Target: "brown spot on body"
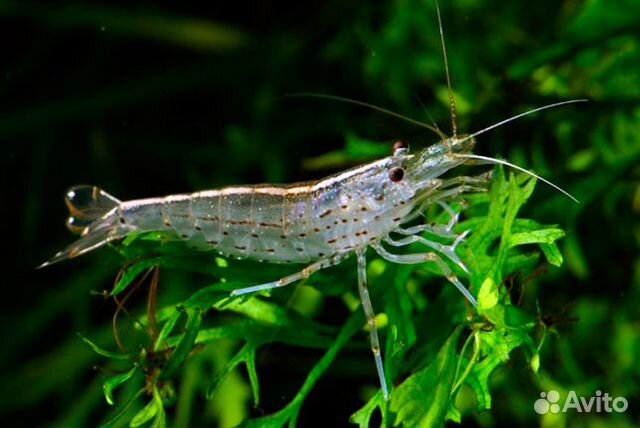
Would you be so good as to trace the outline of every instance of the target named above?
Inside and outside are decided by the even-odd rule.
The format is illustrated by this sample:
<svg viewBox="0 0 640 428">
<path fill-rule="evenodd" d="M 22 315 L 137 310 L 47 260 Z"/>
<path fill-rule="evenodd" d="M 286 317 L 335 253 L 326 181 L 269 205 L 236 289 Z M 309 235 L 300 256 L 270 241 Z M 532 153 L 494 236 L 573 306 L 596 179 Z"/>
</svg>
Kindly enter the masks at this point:
<svg viewBox="0 0 640 428">
<path fill-rule="evenodd" d="M 251 225 L 254 224 L 250 221 L 245 220 L 237 221 L 230 220 L 226 222 L 231 225 Z"/>
<path fill-rule="evenodd" d="M 385 195 L 381 194 L 376 197 L 375 198 L 376 201 L 382 201 L 384 200 L 384 196 Z"/>
<path fill-rule="evenodd" d="M 219 242 L 215 240 L 207 240 L 207 243 L 213 245 L 217 245 Z"/>
<path fill-rule="evenodd" d="M 316 227 L 315 229 L 314 227 L 314 232 L 317 232 L 315 233 L 320 232 L 320 229 Z"/>
<path fill-rule="evenodd" d="M 348 210 L 348 205 L 346 204 L 342 205 L 341 204 L 341 208 L 346 210 L 347 208 Z"/>
<path fill-rule="evenodd" d="M 360 211 L 365 212 L 367 211 L 367 208 L 363 206 L 364 207 L 361 207 Z"/>
<path fill-rule="evenodd" d="M 325 253 L 321 252 L 319 252 L 318 255 L 320 257 L 324 257 L 325 255 Z"/>
<path fill-rule="evenodd" d="M 397 217 L 393 219 L 394 222 L 398 222 L 402 219 L 399 217 Z"/>
<path fill-rule="evenodd" d="M 274 227 L 281 228 L 282 226 L 282 224 L 270 223 L 266 223 L 262 222 L 257 224 L 259 225 L 257 226 L 264 227 Z"/>
<path fill-rule="evenodd" d="M 299 236 L 301 238 L 303 238 L 307 236 L 305 233 L 300 233 Z"/>
<path fill-rule="evenodd" d="M 185 234 L 182 234 L 181 237 L 183 239 L 187 239 L 189 236 Z"/>
<path fill-rule="evenodd" d="M 325 211 L 319 215 L 319 218 L 323 218 L 329 215 L 329 213 L 330 215 L 332 211 L 333 210 L 329 209 Z"/>
<path fill-rule="evenodd" d="M 284 240 L 288 238 L 287 235 L 280 235 L 280 238 Z"/>
<path fill-rule="evenodd" d="M 217 217 L 196 217 L 196 219 L 202 221 L 215 222 L 219 221 L 219 218 Z"/>
<path fill-rule="evenodd" d="M 327 241 L 328 244 L 332 244 L 338 241 L 336 240 L 338 239 L 332 239 Z"/>
<path fill-rule="evenodd" d="M 239 250 L 246 250 L 246 246 L 235 246 L 233 247 Z"/>
<path fill-rule="evenodd" d="M 164 220 L 164 224 L 166 227 L 170 227 L 172 226 L 170 222 L 168 220 Z"/>
<path fill-rule="evenodd" d="M 276 251 L 276 250 L 272 248 L 269 248 L 264 251 L 271 253 L 275 253 Z"/>
<path fill-rule="evenodd" d="M 172 213 L 174 214 L 170 214 L 174 217 L 180 218 L 184 218 L 187 219 L 191 217 L 191 214 L 186 214 Z"/>
<path fill-rule="evenodd" d="M 250 235 L 254 238 L 259 238 L 259 235 L 254 233 L 253 233 Z"/>
<path fill-rule="evenodd" d="M 342 219 L 341 222 L 346 224 L 348 221 L 348 219 Z"/>
<path fill-rule="evenodd" d="M 196 225 L 195 224 L 194 229 L 197 231 L 202 231 L 202 228 L 200 226 Z"/>
<path fill-rule="evenodd" d="M 230 234 L 226 231 L 221 232 L 223 233 L 223 235 L 227 236 Z"/>
</svg>

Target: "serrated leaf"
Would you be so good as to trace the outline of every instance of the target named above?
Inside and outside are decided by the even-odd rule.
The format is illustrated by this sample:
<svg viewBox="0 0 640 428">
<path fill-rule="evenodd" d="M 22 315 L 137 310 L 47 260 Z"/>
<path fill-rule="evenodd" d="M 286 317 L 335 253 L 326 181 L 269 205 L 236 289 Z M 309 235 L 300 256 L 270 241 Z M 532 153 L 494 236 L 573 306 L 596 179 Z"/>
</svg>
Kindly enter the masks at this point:
<svg viewBox="0 0 640 428">
<path fill-rule="evenodd" d="M 386 426 L 386 422 L 384 418 L 384 414 L 383 410 L 386 405 L 382 392 L 378 391 L 364 406 L 350 416 L 350 422 L 357 424 L 361 428 L 370 428 L 370 420 L 374 412 L 378 409 L 382 410 L 383 417 L 382 426 Z"/>
<path fill-rule="evenodd" d="M 563 230 L 556 228 L 549 228 L 547 229 L 541 229 L 518 233 L 512 233 L 510 237 L 509 244 L 510 247 L 514 247 L 520 245 L 539 243 L 540 244 L 551 244 L 566 235 Z"/>
<path fill-rule="evenodd" d="M 120 374 L 107 379 L 103 385 L 103 391 L 106 400 L 110 405 L 114 405 L 113 394 L 113 390 L 115 389 L 130 379 L 131 379 L 138 369 L 135 365 L 131 370 L 125 373 Z"/>
<path fill-rule="evenodd" d="M 258 406 L 260 397 L 260 392 L 256 369 L 255 366 L 256 350 L 259 345 L 258 343 L 246 343 L 215 377 L 208 388 L 206 395 L 208 400 L 213 395 L 224 380 L 239 364 L 243 363 L 246 365 L 253 393 L 255 406 Z"/>
<path fill-rule="evenodd" d="M 395 390 L 391 398 L 390 409 L 397 414 L 395 425 L 402 425 L 408 427 L 435 427 L 443 425 L 449 408 L 450 395 L 454 380 L 457 360 L 456 355 L 457 342 L 461 331 L 460 327 L 454 331 L 441 348 L 434 360 L 431 361 L 427 367 L 415 373 L 408 378 L 399 386 Z"/>
</svg>

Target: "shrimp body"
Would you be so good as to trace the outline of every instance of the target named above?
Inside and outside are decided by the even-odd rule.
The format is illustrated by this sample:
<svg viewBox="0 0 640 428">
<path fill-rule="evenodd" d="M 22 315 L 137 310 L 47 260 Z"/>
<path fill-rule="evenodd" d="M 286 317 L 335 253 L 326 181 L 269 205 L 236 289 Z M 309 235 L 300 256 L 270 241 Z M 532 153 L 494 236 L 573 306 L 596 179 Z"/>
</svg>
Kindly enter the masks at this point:
<svg viewBox="0 0 640 428">
<path fill-rule="evenodd" d="M 71 229 L 81 233 L 81 239 L 53 257 L 46 265 L 77 256 L 132 233 L 168 232 L 197 249 L 214 250 L 229 257 L 279 263 L 308 263 L 341 255 L 346 256 L 384 239 L 404 222 L 425 197 L 439 189 L 441 182 L 437 177 L 462 161 L 455 158 L 455 153 L 445 150 L 447 143 L 438 143 L 412 156 L 403 150 L 392 156 L 313 182 L 279 186 L 265 185 L 230 187 L 214 190 L 121 202 L 96 187 L 79 185 L 67 192 L 67 203 L 71 213 L 67 223 Z M 474 144 L 469 140 L 452 147 L 466 151 Z M 95 215 L 82 223 L 86 211 Z M 429 167 L 429 163 L 439 164 L 438 168 Z M 95 216 L 101 209 L 105 211 L 100 217 Z"/>
</svg>

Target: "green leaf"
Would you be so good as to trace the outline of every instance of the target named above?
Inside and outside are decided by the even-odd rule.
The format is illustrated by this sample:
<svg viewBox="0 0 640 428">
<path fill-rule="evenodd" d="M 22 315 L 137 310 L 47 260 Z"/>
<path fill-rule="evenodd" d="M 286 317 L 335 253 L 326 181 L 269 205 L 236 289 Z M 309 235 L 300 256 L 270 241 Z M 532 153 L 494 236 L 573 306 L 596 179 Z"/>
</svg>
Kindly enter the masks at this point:
<svg viewBox="0 0 640 428">
<path fill-rule="evenodd" d="M 513 233 L 510 238 L 509 245 L 511 248 L 519 245 L 531 244 L 536 243 L 551 244 L 566 235 L 563 230 L 556 228 L 549 228 L 547 229 L 542 229 L 519 233 Z"/>
<path fill-rule="evenodd" d="M 425 368 L 415 373 L 405 380 L 400 386 L 396 388 L 391 398 L 390 409 L 398 415 L 394 424 L 410 427 L 437 427 L 443 425 L 448 411 L 452 386 L 454 381 L 456 366 L 456 346 L 462 329 L 458 327 L 447 340 L 438 353 L 435 359 Z"/>
<path fill-rule="evenodd" d="M 170 317 L 164 324 L 158 336 L 154 345 L 154 351 L 160 351 L 168 338 L 173 331 L 178 321 L 185 312 L 176 309 L 174 313 Z"/>
<path fill-rule="evenodd" d="M 129 410 L 138 399 L 139 397 L 143 395 L 145 391 L 144 389 L 140 389 L 129 401 L 122 405 L 120 407 L 112 417 L 107 420 L 107 421 L 100 425 L 100 428 L 118 428 L 124 426 L 122 419 L 127 415 Z"/>
<path fill-rule="evenodd" d="M 154 388 L 153 393 L 153 402 L 155 403 L 156 413 L 154 420 L 150 428 L 166 428 L 166 415 L 164 410 L 164 406 L 159 392 L 157 388 Z"/>
<path fill-rule="evenodd" d="M 100 355 L 111 359 L 118 360 L 129 360 L 132 356 L 132 354 L 128 354 L 118 353 L 106 350 L 100 347 L 93 342 L 89 339 L 85 337 L 78 333 L 78 336 L 87 344 L 93 349 L 93 351 Z"/>
<path fill-rule="evenodd" d="M 385 408 L 387 404 L 385 403 L 382 391 L 378 391 L 363 407 L 353 414 L 352 414 L 350 418 L 350 422 L 356 424 L 361 428 L 370 428 L 370 420 L 373 414 L 377 409 L 381 409 L 381 411 Z M 383 411 L 383 420 L 381 426 L 386 426 L 386 418 L 384 418 L 386 412 Z"/>
<path fill-rule="evenodd" d="M 158 410 L 157 403 L 155 399 L 150 400 L 131 420 L 129 424 L 130 428 L 135 428 L 140 426 L 144 424 L 153 418 L 157 414 Z"/>
<path fill-rule="evenodd" d="M 196 339 L 202 320 L 202 312 L 199 308 L 194 309 L 190 308 L 185 310 L 188 316 L 185 328 L 185 332 L 183 336 L 167 362 L 160 375 L 160 379 L 169 379 L 182 364 L 188 356 L 192 349 Z"/>
<path fill-rule="evenodd" d="M 551 244 L 543 244 L 545 243 L 539 245 L 544 254 L 548 262 L 552 265 L 558 267 L 562 265 L 563 261 L 563 257 L 558 247 L 555 243 Z"/>
<path fill-rule="evenodd" d="M 147 259 L 136 263 L 129 267 L 124 270 L 118 281 L 115 285 L 111 293 L 111 296 L 116 296 L 128 288 L 131 284 L 140 274 L 146 270 L 158 265 L 158 261 L 155 259 Z"/>
<path fill-rule="evenodd" d="M 106 400 L 110 405 L 114 405 L 113 394 L 113 390 L 115 389 L 133 377 L 133 375 L 137 372 L 138 368 L 136 365 L 131 370 L 125 373 L 120 374 L 107 379 L 103 385 L 103 390 Z"/>
<path fill-rule="evenodd" d="M 239 364 L 243 363 L 246 365 L 254 399 L 255 406 L 258 406 L 260 398 L 260 389 L 255 365 L 256 351 L 260 344 L 258 343 L 246 343 L 243 347 L 226 365 L 216 376 L 209 386 L 206 395 L 207 399 L 210 399 L 224 380 Z"/>
</svg>

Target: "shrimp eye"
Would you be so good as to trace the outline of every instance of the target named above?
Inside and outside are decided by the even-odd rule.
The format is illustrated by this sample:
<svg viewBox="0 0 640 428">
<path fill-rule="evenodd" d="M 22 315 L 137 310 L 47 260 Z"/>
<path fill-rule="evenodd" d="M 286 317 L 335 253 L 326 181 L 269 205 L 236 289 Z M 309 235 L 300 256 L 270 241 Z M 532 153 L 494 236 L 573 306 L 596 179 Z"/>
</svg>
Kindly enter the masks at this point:
<svg viewBox="0 0 640 428">
<path fill-rule="evenodd" d="M 407 142 L 403 141 L 396 141 L 393 145 L 392 150 L 392 154 L 396 155 L 408 152 L 409 150 L 409 145 Z"/>
<path fill-rule="evenodd" d="M 404 176 L 404 169 L 399 167 L 394 167 L 396 168 L 392 168 L 389 172 L 389 179 L 393 182 L 398 182 L 402 180 Z"/>
</svg>

